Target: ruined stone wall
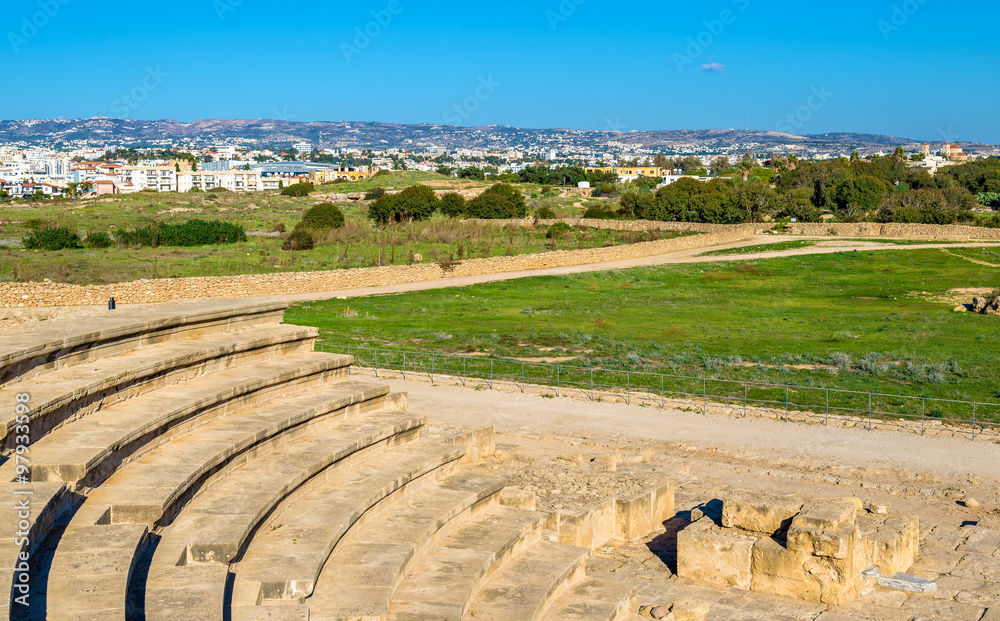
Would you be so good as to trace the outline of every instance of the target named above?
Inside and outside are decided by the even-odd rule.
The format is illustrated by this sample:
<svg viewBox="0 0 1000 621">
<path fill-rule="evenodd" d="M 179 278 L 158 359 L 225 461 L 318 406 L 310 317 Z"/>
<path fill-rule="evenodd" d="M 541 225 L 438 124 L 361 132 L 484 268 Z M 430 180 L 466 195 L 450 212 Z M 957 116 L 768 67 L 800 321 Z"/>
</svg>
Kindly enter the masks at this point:
<svg viewBox="0 0 1000 621">
<path fill-rule="evenodd" d="M 754 232 L 753 226 L 738 226 L 699 235 L 629 245 L 570 251 L 557 251 L 527 255 L 467 260 L 450 265 L 430 264 L 403 265 L 331 271 L 172 279 L 142 280 L 119 284 L 82 286 L 53 283 L 0 283 L 0 307 L 7 308 L 104 304 L 111 295 L 121 304 L 154 303 L 178 299 L 207 297 L 232 298 L 311 293 L 435 280 L 440 278 L 494 274 L 626 260 L 752 239 Z"/>
<path fill-rule="evenodd" d="M 990 240 L 1000 241 L 1000 229 L 955 225 L 856 223 L 799 223 L 790 225 L 792 235 L 854 237 L 889 237 L 914 239 L 925 238 L 935 239 Z"/>
</svg>

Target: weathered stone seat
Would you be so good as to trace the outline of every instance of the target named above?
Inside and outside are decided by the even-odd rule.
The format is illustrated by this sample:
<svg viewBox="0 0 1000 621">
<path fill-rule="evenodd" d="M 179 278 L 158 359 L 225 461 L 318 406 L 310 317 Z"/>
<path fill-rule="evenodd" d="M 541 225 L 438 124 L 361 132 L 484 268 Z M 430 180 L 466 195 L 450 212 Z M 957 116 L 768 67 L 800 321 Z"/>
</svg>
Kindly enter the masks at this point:
<svg viewBox="0 0 1000 621">
<path fill-rule="evenodd" d="M 31 479 L 35 481 L 63 481 L 91 486 L 98 484 L 126 460 L 142 449 L 147 449 L 197 424 L 277 398 L 343 378 L 351 358 L 310 353 L 268 361 L 249 368 L 232 369 L 197 378 L 178 386 L 161 389 L 102 410 L 58 429 L 40 439 L 32 446 Z M 0 479 L 12 480 L 14 463 L 9 461 L 0 467 Z"/>
<path fill-rule="evenodd" d="M 157 389 L 220 370 L 245 366 L 270 359 L 312 351 L 316 333 L 314 329 L 275 325 L 224 333 L 217 333 L 191 339 L 175 340 L 116 356 L 89 361 L 86 365 L 73 365 L 0 388 L 0 402 L 14 402 L 14 394 L 30 393 L 30 437 L 36 441 L 51 430 L 68 420 L 78 419 L 98 410 Z M 15 424 L 15 411 L 11 408 L 1 414 L 0 445 L 9 449 Z"/>
<path fill-rule="evenodd" d="M 441 442 L 417 442 L 423 419 L 399 412 L 373 415 L 301 438 L 274 452 L 265 454 L 239 468 L 192 500 L 173 523 L 164 529 L 151 568 L 148 582 L 146 614 L 148 619 L 175 619 L 176 609 L 159 609 L 151 604 L 150 593 L 154 600 L 175 601 L 180 595 L 172 597 L 162 591 L 184 591 L 184 585 L 202 580 L 196 572 L 177 571 L 215 562 L 227 568 L 248 542 L 255 529 L 268 527 L 263 521 L 280 502 L 301 500 L 308 507 L 316 507 L 314 518 L 320 527 L 335 528 L 336 524 L 329 524 L 313 491 L 323 489 L 326 481 L 343 473 L 349 474 L 353 488 L 362 494 L 352 512 L 362 514 L 370 507 L 416 478 L 459 460 L 465 452 L 464 448 Z M 206 609 L 213 608 L 210 602 L 184 604 Z"/>
<path fill-rule="evenodd" d="M 388 617 L 397 621 L 413 621 L 436 618 L 441 621 L 461 621 L 472 599 L 486 580 L 502 568 L 512 558 L 539 540 L 545 516 L 537 512 L 503 506 L 491 508 L 443 540 L 415 564 L 392 598 Z"/>
<path fill-rule="evenodd" d="M 171 518 L 171 508 L 213 476 L 223 475 L 226 469 L 250 459 L 259 452 L 273 449 L 301 435 L 312 432 L 320 425 L 330 425 L 371 412 L 383 410 L 395 405 L 385 385 L 353 381 L 345 381 L 322 386 L 304 395 L 270 402 L 247 411 L 213 420 L 144 454 L 141 458 L 127 464 L 89 494 L 77 517 L 87 516 L 102 523 L 142 523 L 152 528 Z"/>
<path fill-rule="evenodd" d="M 338 542 L 328 560 L 313 556 L 319 563 L 306 566 L 313 573 L 294 583 L 306 596 L 311 595 L 307 601 L 313 619 L 370 618 L 385 618 L 394 592 L 409 570 L 434 544 L 470 519 L 496 502 L 496 496 L 504 487 L 503 481 L 486 477 L 457 474 L 415 490 L 407 486 L 405 490 L 406 498 L 399 502 L 390 501 L 400 494 L 394 494 L 371 510 L 376 514 L 365 523 L 359 525 Z M 291 582 L 281 583 L 273 578 L 282 574 L 280 563 L 266 564 L 277 560 L 273 554 L 245 558 L 238 568 L 237 578 L 263 576 L 264 598 L 281 599 L 273 595 L 290 595 Z M 269 547 L 269 551 L 287 549 L 287 540 L 273 541 L 280 547 Z M 349 503 L 330 498 L 334 505 L 345 506 Z M 307 587 L 318 578 L 314 591 Z M 248 560 L 252 563 L 250 567 L 243 567 Z M 285 593 L 278 592 L 276 588 L 285 588 Z"/>
<path fill-rule="evenodd" d="M 61 538 L 53 560 L 54 571 L 50 574 L 48 589 L 47 618 L 51 621 L 89 621 L 126 619 L 125 605 L 129 584 L 136 561 L 147 536 L 147 528 L 142 525 L 116 525 L 112 526 L 98 526 L 68 527 Z"/>
<path fill-rule="evenodd" d="M 587 577 L 576 583 L 554 601 L 549 609 L 542 617 L 545 621 L 568 621 L 572 620 L 589 621 L 616 621 L 631 612 L 632 604 L 638 590 L 638 585 Z"/>
<path fill-rule="evenodd" d="M 505 621 L 513 619 L 532 621 L 542 618 L 553 603 L 572 585 L 584 577 L 584 566 L 590 554 L 589 550 L 543 539 L 517 556 L 483 585 L 470 605 L 467 616 L 484 621 Z"/>
<path fill-rule="evenodd" d="M 202 300 L 196 303 L 172 308 L 168 306 L 148 310 L 122 309 L 99 317 L 53 319 L 13 333 L 0 336 L 0 386 L 67 366 L 132 351 L 158 343 L 265 324 L 280 324 L 287 303 L 258 300 L 246 300 L 235 303 L 229 300 Z"/>
</svg>

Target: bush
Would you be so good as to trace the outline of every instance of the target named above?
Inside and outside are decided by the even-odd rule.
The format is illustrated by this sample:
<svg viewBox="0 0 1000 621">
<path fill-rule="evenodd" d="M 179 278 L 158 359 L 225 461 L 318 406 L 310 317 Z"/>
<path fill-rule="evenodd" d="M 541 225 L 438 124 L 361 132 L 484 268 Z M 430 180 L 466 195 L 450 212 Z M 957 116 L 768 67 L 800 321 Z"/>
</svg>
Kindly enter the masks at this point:
<svg viewBox="0 0 1000 621">
<path fill-rule="evenodd" d="M 591 196 L 595 198 L 601 197 L 603 194 L 602 188 L 598 187 L 599 188 L 594 188 L 591 193 Z"/>
<path fill-rule="evenodd" d="M 467 212 L 467 202 L 464 197 L 457 193 L 449 193 L 442 196 L 439 207 L 440 211 L 447 217 L 455 218 L 465 216 Z"/>
<path fill-rule="evenodd" d="M 104 232 L 99 232 L 89 235 L 84 241 L 84 245 L 89 248 L 109 248 L 112 244 L 112 239 L 110 235 Z"/>
<path fill-rule="evenodd" d="M 569 235 L 573 234 L 573 228 L 569 225 L 563 222 L 557 222 L 550 226 L 547 231 L 546 236 L 549 239 L 557 239 L 569 236 Z"/>
<path fill-rule="evenodd" d="M 369 190 L 365 193 L 365 200 L 376 200 L 380 198 L 386 194 L 386 190 L 381 187 L 377 187 Z"/>
<path fill-rule="evenodd" d="M 468 203 L 468 214 L 475 218 L 486 219 L 514 219 L 525 218 L 528 212 L 526 203 L 520 191 L 510 184 L 504 183 L 499 183 L 486 190 L 483 194 Z"/>
<path fill-rule="evenodd" d="M 588 208 L 583 217 L 587 219 L 617 220 L 622 219 L 621 215 L 613 211 L 599 208 Z"/>
<path fill-rule="evenodd" d="M 209 193 L 227 193 L 230 191 L 229 190 L 223 187 L 215 187 L 206 191 Z"/>
<path fill-rule="evenodd" d="M 185 223 L 177 225 L 159 223 L 130 231 L 126 230 L 119 230 L 114 233 L 115 240 L 122 245 L 137 246 L 169 246 L 186 247 L 244 242 L 248 241 L 245 230 L 241 225 L 217 221 L 192 220 Z"/>
<path fill-rule="evenodd" d="M 320 203 L 308 210 L 304 216 L 300 225 L 306 228 L 325 231 L 343 227 L 345 223 L 345 218 L 343 212 L 335 205 L 328 203 Z"/>
<path fill-rule="evenodd" d="M 284 250 L 312 250 L 315 246 L 315 241 L 312 235 L 307 231 L 301 227 L 297 227 L 285 238 L 282 246 Z"/>
<path fill-rule="evenodd" d="M 549 207 L 542 207 L 537 210 L 536 215 L 538 219 L 545 220 L 556 219 L 556 215 L 553 209 Z"/>
<path fill-rule="evenodd" d="M 35 230 L 22 240 L 22 247 L 29 249 L 41 249 L 51 251 L 57 251 L 65 249 L 78 249 L 83 247 L 79 236 L 68 228 L 64 227 Z"/>
<path fill-rule="evenodd" d="M 279 193 L 284 196 L 297 197 L 305 197 L 315 190 L 315 186 L 309 182 L 305 182 L 301 183 L 293 184 L 283 188 Z"/>
<path fill-rule="evenodd" d="M 1000 193 L 994 192 L 982 192 L 976 194 L 976 200 L 980 205 L 991 208 L 995 210 L 1000 210 Z"/>
<path fill-rule="evenodd" d="M 369 208 L 369 217 L 380 224 L 385 224 L 391 221 L 401 222 L 406 221 L 419 221 L 430 217 L 437 208 L 439 202 L 433 189 L 425 185 L 415 185 L 406 188 L 398 194 L 385 194 L 374 202 Z"/>
<path fill-rule="evenodd" d="M 23 224 L 25 228 L 33 230 L 37 230 L 45 228 L 48 226 L 48 222 L 43 219 L 39 218 L 31 218 L 26 220 Z"/>
</svg>

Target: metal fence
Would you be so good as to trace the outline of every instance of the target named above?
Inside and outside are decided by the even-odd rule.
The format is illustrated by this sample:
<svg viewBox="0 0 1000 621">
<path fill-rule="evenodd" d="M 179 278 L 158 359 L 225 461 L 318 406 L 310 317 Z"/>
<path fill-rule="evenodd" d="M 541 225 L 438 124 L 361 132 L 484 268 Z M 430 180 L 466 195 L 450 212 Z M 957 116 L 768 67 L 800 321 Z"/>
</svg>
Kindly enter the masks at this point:
<svg viewBox="0 0 1000 621">
<path fill-rule="evenodd" d="M 778 384 L 530 362 L 508 359 L 319 344 L 320 351 L 353 355 L 355 366 L 373 369 L 375 373 L 394 371 L 403 375 L 426 375 L 432 380 L 454 378 L 466 386 L 472 381 L 491 390 L 499 383 L 513 384 L 523 392 L 530 386 L 546 387 L 558 397 L 573 391 L 594 400 L 610 394 L 626 401 L 667 408 L 667 399 L 684 401 L 707 413 L 709 406 L 726 408 L 745 418 L 751 409 L 764 409 L 784 420 L 806 418 L 827 424 L 847 420 L 870 429 L 900 426 L 924 434 L 931 428 L 952 427 L 956 433 L 974 439 L 978 436 L 1000 437 L 1000 404 L 854 391 L 829 388 Z"/>
</svg>

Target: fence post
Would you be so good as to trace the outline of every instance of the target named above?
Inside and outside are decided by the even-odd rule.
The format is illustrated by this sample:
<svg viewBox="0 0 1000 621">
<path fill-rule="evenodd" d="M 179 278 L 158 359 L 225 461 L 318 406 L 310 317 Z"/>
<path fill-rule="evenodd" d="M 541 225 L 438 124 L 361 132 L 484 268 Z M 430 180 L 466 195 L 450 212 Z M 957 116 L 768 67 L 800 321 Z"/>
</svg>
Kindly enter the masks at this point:
<svg viewBox="0 0 1000 621">
<path fill-rule="evenodd" d="M 403 376 L 404 381 L 406 378 L 406 374 L 405 376 L 406 370 L 406 354 L 407 353 L 403 352 L 402 377 Z"/>
<path fill-rule="evenodd" d="M 594 371 L 592 367 L 590 370 L 591 396 L 591 400 L 594 401 L 595 397 L 594 390 Z"/>
<path fill-rule="evenodd" d="M 557 387 L 556 396 L 559 397 L 560 395 L 560 389 L 561 377 L 560 372 L 561 368 L 557 365 L 556 367 L 557 373 Z"/>
<path fill-rule="evenodd" d="M 925 428 L 926 406 L 926 398 L 922 398 L 921 421 L 921 436 L 925 435 Z"/>
<path fill-rule="evenodd" d="M 522 383 L 521 387 L 522 393 L 523 395 L 525 391 L 526 378 L 525 377 L 525 364 L 526 363 L 522 362 Z"/>
<path fill-rule="evenodd" d="M 972 438 L 973 442 L 975 440 L 977 421 L 976 422 L 977 415 L 976 417 L 977 411 L 977 405 L 974 401 L 973 406 L 973 421 Z"/>
<path fill-rule="evenodd" d="M 872 393 L 869 393 L 869 406 L 868 410 L 869 424 L 868 428 L 870 432 L 872 429 Z"/>
<path fill-rule="evenodd" d="M 824 425 L 829 426 L 830 405 L 829 404 L 829 388 L 825 389 L 826 395 L 826 421 Z"/>
<path fill-rule="evenodd" d="M 375 367 L 375 375 L 377 379 L 379 377 L 378 372 L 379 374 L 378 355 L 378 349 L 374 349 Z"/>
<path fill-rule="evenodd" d="M 627 380 L 627 394 L 626 403 L 630 405 L 630 387 L 631 383 L 630 382 L 630 372 L 626 372 Z"/>
<path fill-rule="evenodd" d="M 466 381 L 467 375 L 466 366 L 467 360 L 464 356 L 463 358 L 462 383 L 463 387 L 466 387 Z"/>
<path fill-rule="evenodd" d="M 707 379 L 703 377 L 703 414 L 707 414 Z"/>
<path fill-rule="evenodd" d="M 665 409 L 665 395 L 664 378 L 663 374 L 660 374 L 661 380 L 661 409 Z"/>
<path fill-rule="evenodd" d="M 490 383 L 489 383 L 491 391 L 493 388 L 494 368 L 494 364 L 493 360 L 491 360 L 490 379 Z"/>
<path fill-rule="evenodd" d="M 787 422 L 789 418 L 789 388 L 786 384 L 786 388 L 785 411 L 785 421 Z"/>
<path fill-rule="evenodd" d="M 745 418 L 747 417 L 748 401 L 748 384 L 744 381 L 744 400 L 743 417 Z"/>
<path fill-rule="evenodd" d="M 434 378 L 435 360 L 436 356 L 432 353 L 432 360 L 430 377 L 432 385 L 434 384 Z"/>
</svg>

